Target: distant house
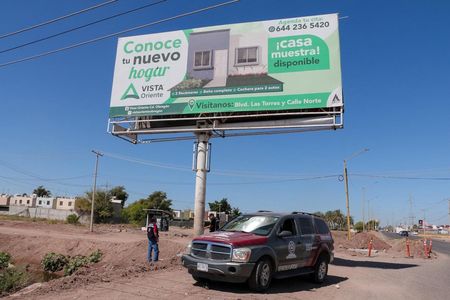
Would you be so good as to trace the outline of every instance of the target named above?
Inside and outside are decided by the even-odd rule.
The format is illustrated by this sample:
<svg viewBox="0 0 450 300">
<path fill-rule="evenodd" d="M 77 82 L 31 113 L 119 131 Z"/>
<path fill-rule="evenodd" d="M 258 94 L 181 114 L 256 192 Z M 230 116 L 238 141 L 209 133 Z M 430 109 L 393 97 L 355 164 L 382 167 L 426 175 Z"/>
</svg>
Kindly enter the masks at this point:
<svg viewBox="0 0 450 300">
<path fill-rule="evenodd" d="M 56 209 L 63 210 L 67 210 L 72 211 L 75 209 L 75 205 L 76 199 L 74 198 L 58 197 L 55 199 L 56 205 Z"/>
<path fill-rule="evenodd" d="M 10 205 L 14 205 L 30 207 L 36 207 L 36 201 L 37 197 L 35 195 L 29 196 L 25 194 L 26 195 L 17 195 L 13 196 L 10 200 Z"/>
<path fill-rule="evenodd" d="M 174 210 L 172 211 L 174 219 L 181 219 L 181 215 L 182 211 L 180 210 Z"/>
<path fill-rule="evenodd" d="M 49 208 L 56 208 L 55 198 L 51 197 L 37 197 L 36 200 L 36 207 Z"/>
<path fill-rule="evenodd" d="M 185 220 L 194 219 L 194 213 L 193 211 L 189 209 L 190 210 L 185 210 L 181 212 L 180 216 L 180 220 L 181 219 Z"/>
<path fill-rule="evenodd" d="M 6 194 L 1 194 L 0 197 L 0 206 L 9 206 L 10 204 L 10 202 L 11 196 Z"/>
</svg>

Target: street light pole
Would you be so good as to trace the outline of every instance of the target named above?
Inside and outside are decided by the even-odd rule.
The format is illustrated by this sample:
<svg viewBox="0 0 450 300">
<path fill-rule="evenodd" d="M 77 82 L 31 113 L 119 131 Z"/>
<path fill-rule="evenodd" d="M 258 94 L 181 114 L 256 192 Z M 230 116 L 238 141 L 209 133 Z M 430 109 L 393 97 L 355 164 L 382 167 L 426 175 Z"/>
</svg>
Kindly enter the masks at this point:
<svg viewBox="0 0 450 300">
<path fill-rule="evenodd" d="M 350 215 L 349 198 L 348 181 L 347 162 L 348 161 L 353 158 L 365 152 L 369 151 L 369 148 L 365 148 L 360 151 L 353 154 L 350 158 L 346 159 L 344 159 L 344 174 L 345 188 L 346 198 L 347 218 L 347 238 L 349 241 L 351 236 L 350 229 Z"/>
<path fill-rule="evenodd" d="M 99 156 L 103 156 L 103 154 L 97 151 L 93 150 L 92 151 L 95 155 L 96 153 L 96 159 L 94 175 L 93 188 L 91 205 L 91 209 L 90 226 L 90 232 L 93 232 L 93 227 L 94 211 L 94 207 L 96 188 L 96 182 L 97 176 L 98 164 Z"/>
</svg>

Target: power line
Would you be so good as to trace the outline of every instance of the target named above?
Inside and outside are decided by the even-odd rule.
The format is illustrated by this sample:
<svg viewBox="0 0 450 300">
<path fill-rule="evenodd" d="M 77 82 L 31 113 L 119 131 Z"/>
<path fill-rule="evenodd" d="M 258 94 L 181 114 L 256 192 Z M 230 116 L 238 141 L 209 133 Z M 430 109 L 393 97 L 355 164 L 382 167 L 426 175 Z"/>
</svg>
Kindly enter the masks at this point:
<svg viewBox="0 0 450 300">
<path fill-rule="evenodd" d="M 349 175 L 362 177 L 379 178 L 393 179 L 410 180 L 425 180 L 444 181 L 449 181 L 450 179 L 450 177 L 420 177 L 400 176 L 380 175 L 362 174 L 358 174 L 354 173 Z"/>
<path fill-rule="evenodd" d="M 21 33 L 41 27 L 46 25 L 51 24 L 64 19 L 90 11 L 113 3 L 119 1 L 117 0 L 110 0 L 91 7 L 86 8 L 66 15 L 59 17 L 28 27 L 18 30 L 14 32 L 8 33 L 0 36 L 0 40 L 1 39 Z"/>
<path fill-rule="evenodd" d="M 169 0 L 162 0 L 155 2 L 130 10 L 117 14 L 104 18 L 98 20 L 93 22 L 63 31 L 46 37 L 42 38 L 29 42 L 0 51 L 0 54 L 4 53 L 21 48 L 27 46 L 43 41 L 72 32 L 80 29 L 88 27 L 92 25 L 100 23 L 111 19 L 131 13 L 140 10 L 159 4 L 167 1 Z"/>
<path fill-rule="evenodd" d="M 0 67 L 3 67 L 39 58 L 63 51 L 75 48 L 96 42 L 112 37 L 140 29 L 148 27 L 176 19 L 192 15 L 213 9 L 241 1 L 239 0 L 229 0 L 231 1 L 224 2 L 206 7 L 196 10 L 163 19 L 124 30 L 103 36 L 82 42 L 74 44 L 68 46 L 53 50 L 45 52 L 35 55 L 12 61 L 7 62 L 0 65 Z"/>
</svg>

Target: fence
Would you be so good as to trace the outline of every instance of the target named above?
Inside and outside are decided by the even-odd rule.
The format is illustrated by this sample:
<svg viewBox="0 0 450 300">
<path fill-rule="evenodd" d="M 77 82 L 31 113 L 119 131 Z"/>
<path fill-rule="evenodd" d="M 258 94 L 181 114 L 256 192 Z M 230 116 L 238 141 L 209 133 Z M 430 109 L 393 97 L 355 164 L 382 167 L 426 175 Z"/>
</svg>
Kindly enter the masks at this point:
<svg viewBox="0 0 450 300">
<path fill-rule="evenodd" d="M 50 208 L 36 207 L 28 207 L 22 206 L 10 205 L 8 215 L 12 215 L 28 217 L 33 218 L 42 218 L 56 220 L 60 220 L 65 221 L 69 215 L 74 214 L 79 215 L 75 211 L 65 210 L 59 210 Z M 84 216 L 81 216 L 79 222 L 84 223 L 90 220 Z"/>
</svg>

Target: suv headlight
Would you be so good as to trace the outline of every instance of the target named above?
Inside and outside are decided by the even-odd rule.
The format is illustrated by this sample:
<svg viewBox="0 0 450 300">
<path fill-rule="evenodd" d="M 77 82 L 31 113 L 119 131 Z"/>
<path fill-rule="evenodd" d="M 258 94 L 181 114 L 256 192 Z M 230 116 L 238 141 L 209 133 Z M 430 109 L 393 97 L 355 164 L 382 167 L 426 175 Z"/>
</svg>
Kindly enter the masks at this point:
<svg viewBox="0 0 450 300">
<path fill-rule="evenodd" d="M 186 255 L 190 255 L 191 253 L 192 246 L 192 242 L 190 242 L 186 247 L 184 253 Z"/>
<path fill-rule="evenodd" d="M 237 249 L 233 249 L 232 256 L 232 261 L 237 262 L 248 262 L 250 258 L 251 254 L 251 249 L 247 248 L 235 248 Z"/>
</svg>

